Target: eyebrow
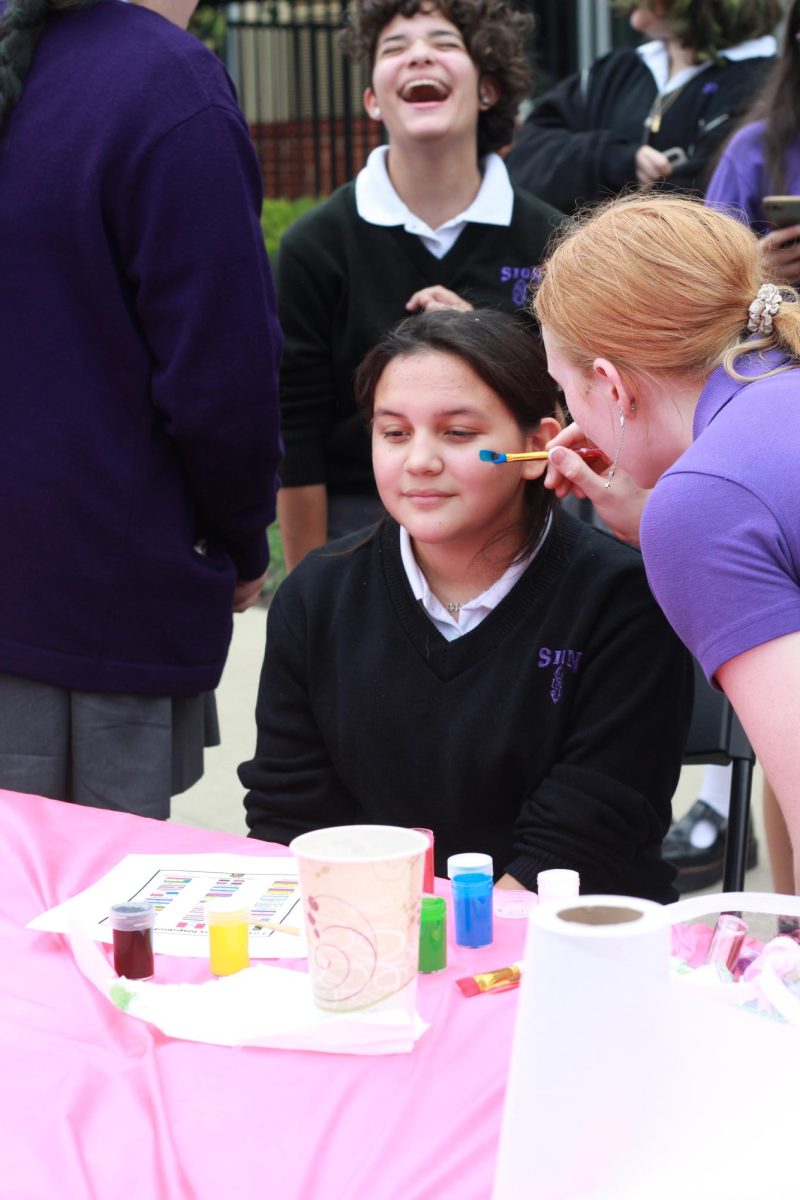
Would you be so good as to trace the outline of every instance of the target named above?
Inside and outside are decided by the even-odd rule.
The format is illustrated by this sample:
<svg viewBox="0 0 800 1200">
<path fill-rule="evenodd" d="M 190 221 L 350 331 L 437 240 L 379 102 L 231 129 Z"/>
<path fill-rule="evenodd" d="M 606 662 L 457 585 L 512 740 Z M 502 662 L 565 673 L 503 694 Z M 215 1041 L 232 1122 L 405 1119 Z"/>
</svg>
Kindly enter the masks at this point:
<svg viewBox="0 0 800 1200">
<path fill-rule="evenodd" d="M 447 37 L 456 37 L 464 45 L 464 40 L 461 34 L 458 30 L 443 29 L 433 29 L 422 35 L 424 38 Z M 409 33 L 397 33 L 378 40 L 377 47 L 379 48 L 396 43 L 402 43 L 411 39 Z"/>
<path fill-rule="evenodd" d="M 485 419 L 487 415 L 485 411 L 479 408 L 470 406 L 459 406 L 457 407 L 438 410 L 432 414 L 434 418 L 461 416 L 471 416 Z M 379 407 L 374 410 L 373 417 L 389 417 L 394 418 L 407 419 L 405 413 L 385 408 L 386 407 Z"/>
</svg>

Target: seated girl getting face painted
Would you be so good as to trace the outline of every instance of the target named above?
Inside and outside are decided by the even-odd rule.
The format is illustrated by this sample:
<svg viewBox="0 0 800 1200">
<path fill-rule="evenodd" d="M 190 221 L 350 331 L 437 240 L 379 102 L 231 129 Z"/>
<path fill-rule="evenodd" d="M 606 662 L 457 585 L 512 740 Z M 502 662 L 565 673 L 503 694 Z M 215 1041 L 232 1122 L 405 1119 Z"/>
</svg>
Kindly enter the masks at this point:
<svg viewBox="0 0 800 1200">
<path fill-rule="evenodd" d="M 659 857 L 688 723 L 691 695 L 690 664 L 650 596 L 637 551 L 561 512 L 541 483 L 547 461 L 493 463 L 480 460 L 481 449 L 511 453 L 542 449 L 557 429 L 558 394 L 546 374 L 535 332 L 508 315 L 481 310 L 428 313 L 407 319 L 368 354 L 357 373 L 356 392 L 370 424 L 375 478 L 387 515 L 376 529 L 360 532 L 309 555 L 280 587 L 269 612 L 269 632 L 257 707 L 258 739 L 254 758 L 240 768 L 251 835 L 284 843 L 302 831 L 328 825 L 369 822 L 428 827 L 435 831 L 437 874 L 454 851 L 479 850 L 492 854 L 501 885 L 533 888 L 540 869 L 565 866 L 580 871 L 583 889 L 671 900 L 672 871 Z"/>
</svg>

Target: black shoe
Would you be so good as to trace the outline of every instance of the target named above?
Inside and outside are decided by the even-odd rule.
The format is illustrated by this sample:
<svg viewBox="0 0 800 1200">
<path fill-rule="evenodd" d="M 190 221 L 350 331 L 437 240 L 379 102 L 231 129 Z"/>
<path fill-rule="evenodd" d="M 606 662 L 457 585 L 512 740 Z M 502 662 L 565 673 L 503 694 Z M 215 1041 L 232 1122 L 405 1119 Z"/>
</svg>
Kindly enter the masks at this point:
<svg viewBox="0 0 800 1200">
<path fill-rule="evenodd" d="M 728 821 L 703 800 L 697 800 L 683 818 L 672 824 L 663 843 L 662 856 L 679 871 L 674 884 L 680 894 L 700 890 L 714 885 L 723 879 L 725 850 Z M 716 836 L 709 846 L 701 848 L 693 846 L 690 839 L 693 828 L 702 820 L 708 821 L 716 828 Z M 758 864 L 758 844 L 751 827 L 748 841 L 747 870 Z"/>
</svg>

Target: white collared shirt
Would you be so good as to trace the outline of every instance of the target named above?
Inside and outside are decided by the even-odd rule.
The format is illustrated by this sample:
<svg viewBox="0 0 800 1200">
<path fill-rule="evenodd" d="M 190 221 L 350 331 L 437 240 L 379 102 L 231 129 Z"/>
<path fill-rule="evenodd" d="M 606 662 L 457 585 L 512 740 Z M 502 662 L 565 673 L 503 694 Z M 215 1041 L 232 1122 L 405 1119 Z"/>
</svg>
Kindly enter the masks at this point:
<svg viewBox="0 0 800 1200">
<path fill-rule="evenodd" d="M 637 52 L 643 63 L 651 71 L 660 95 L 665 96 L 688 83 L 690 79 L 710 66 L 711 62 L 705 62 L 685 68 L 670 78 L 669 73 L 669 58 L 666 43 L 661 40 L 654 40 L 638 47 Z M 760 57 L 770 57 L 776 54 L 777 46 L 776 39 L 770 34 L 719 51 L 719 56 L 734 61 Z"/>
<path fill-rule="evenodd" d="M 414 596 L 439 631 L 448 641 L 452 641 L 477 627 L 509 593 L 538 553 L 546 538 L 552 523 L 552 513 L 548 513 L 544 528 L 531 554 L 521 561 L 513 564 L 485 591 L 461 606 L 458 614 L 450 613 L 433 593 L 415 558 L 409 534 L 405 527 L 400 526 L 400 549 L 403 565 Z"/>
<path fill-rule="evenodd" d="M 387 167 L 389 147 L 384 145 L 376 148 L 370 153 L 365 166 L 356 177 L 355 196 L 358 215 L 370 224 L 381 226 L 402 225 L 407 232 L 418 236 L 430 253 L 440 260 L 450 250 L 468 222 L 506 227 L 510 225 L 513 213 L 514 193 L 505 164 L 498 154 L 488 154 L 482 164 L 482 181 L 477 195 L 467 208 L 434 230 L 412 212 L 398 195 L 390 179 Z"/>
</svg>

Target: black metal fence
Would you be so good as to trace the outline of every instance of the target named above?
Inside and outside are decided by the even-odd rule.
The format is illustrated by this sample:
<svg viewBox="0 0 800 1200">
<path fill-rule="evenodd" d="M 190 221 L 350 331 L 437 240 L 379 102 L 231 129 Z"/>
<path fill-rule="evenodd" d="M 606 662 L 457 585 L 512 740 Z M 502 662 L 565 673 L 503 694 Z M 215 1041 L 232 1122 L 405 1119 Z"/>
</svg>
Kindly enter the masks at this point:
<svg viewBox="0 0 800 1200">
<path fill-rule="evenodd" d="M 216 17 L 217 46 L 236 82 L 262 166 L 266 195 L 291 199 L 304 195 L 325 195 L 359 171 L 370 149 L 381 141 L 381 128 L 364 114 L 361 96 L 367 81 L 363 69 L 350 65 L 338 47 L 338 37 L 347 5 L 346 0 L 249 0 L 217 10 L 225 15 L 224 25 Z M 535 14 L 536 27 L 532 52 L 540 88 L 576 69 L 578 29 L 577 4 L 572 0 L 520 0 Z"/>
</svg>

